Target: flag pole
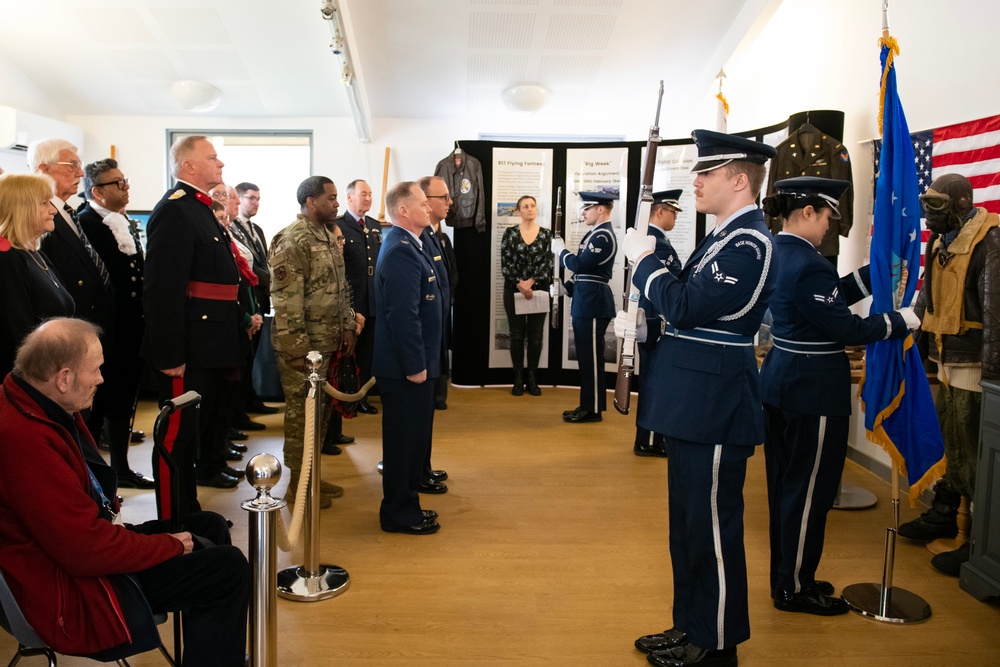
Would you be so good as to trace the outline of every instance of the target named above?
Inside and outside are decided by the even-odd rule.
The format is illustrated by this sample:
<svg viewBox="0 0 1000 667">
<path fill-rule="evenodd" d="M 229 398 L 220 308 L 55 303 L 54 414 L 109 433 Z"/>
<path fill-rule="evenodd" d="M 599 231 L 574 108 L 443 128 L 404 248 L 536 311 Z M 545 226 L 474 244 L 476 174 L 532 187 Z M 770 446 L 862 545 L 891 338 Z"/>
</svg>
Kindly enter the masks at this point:
<svg viewBox="0 0 1000 667">
<path fill-rule="evenodd" d="M 887 623 L 910 624 L 926 621 L 931 615 L 930 606 L 923 598 L 907 590 L 893 586 L 895 550 L 899 517 L 900 494 L 899 479 L 901 472 L 900 463 L 893 457 L 891 477 L 892 489 L 892 525 L 886 529 L 882 579 L 880 583 L 862 583 L 849 585 L 843 589 L 842 597 L 855 612 L 867 618 Z M 888 0 L 882 0 L 882 42 L 885 48 L 894 41 L 888 31 Z M 904 269 L 900 279 L 900 284 L 893 296 L 894 306 L 898 309 L 905 290 L 905 283 L 908 277 Z M 882 85 L 884 104 L 885 72 Z M 880 132 L 881 127 L 884 114 L 880 114 Z M 887 138 L 883 131 L 883 142 Z"/>
</svg>

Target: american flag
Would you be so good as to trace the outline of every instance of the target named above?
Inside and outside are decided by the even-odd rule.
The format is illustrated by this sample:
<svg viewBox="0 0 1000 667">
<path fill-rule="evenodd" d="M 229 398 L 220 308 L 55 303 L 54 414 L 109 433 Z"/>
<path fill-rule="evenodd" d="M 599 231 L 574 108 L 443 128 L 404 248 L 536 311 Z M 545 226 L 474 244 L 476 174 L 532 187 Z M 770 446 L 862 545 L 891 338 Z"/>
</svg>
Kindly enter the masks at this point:
<svg viewBox="0 0 1000 667">
<path fill-rule="evenodd" d="M 1000 115 L 977 120 L 960 123 L 940 128 L 911 133 L 910 137 L 913 144 L 920 194 L 924 193 L 934 179 L 946 173 L 958 173 L 967 177 L 972 184 L 975 205 L 1000 214 Z M 926 220 L 921 218 L 922 237 L 921 268 L 924 263 L 924 245 L 931 234 L 926 227 Z M 876 140 L 874 155 L 876 180 L 881 150 L 881 140 Z"/>
</svg>

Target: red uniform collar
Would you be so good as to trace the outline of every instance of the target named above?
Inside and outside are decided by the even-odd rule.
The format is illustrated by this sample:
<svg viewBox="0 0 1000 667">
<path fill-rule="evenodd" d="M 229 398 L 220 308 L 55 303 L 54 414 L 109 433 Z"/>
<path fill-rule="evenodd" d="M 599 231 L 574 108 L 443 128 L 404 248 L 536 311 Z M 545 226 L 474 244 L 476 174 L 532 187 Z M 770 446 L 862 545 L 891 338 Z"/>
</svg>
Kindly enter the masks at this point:
<svg viewBox="0 0 1000 667">
<path fill-rule="evenodd" d="M 195 198 L 200 202 L 211 208 L 213 203 L 213 199 L 209 196 L 200 191 L 195 191 Z"/>
</svg>

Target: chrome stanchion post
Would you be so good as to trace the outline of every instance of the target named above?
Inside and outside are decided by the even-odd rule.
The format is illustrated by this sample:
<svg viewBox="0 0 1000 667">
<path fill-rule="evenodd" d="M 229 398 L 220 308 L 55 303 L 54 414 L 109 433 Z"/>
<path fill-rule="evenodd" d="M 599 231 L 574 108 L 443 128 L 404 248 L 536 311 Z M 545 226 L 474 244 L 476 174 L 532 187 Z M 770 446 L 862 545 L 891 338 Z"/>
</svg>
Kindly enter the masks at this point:
<svg viewBox="0 0 1000 667">
<path fill-rule="evenodd" d="M 320 376 L 323 359 L 318 351 L 310 351 L 305 358 L 309 371 L 308 380 L 310 387 L 307 402 L 312 402 L 313 421 L 304 425 L 312 434 L 312 469 L 309 473 L 304 521 L 306 529 L 304 536 L 304 565 L 287 568 L 277 574 L 277 594 L 286 599 L 300 601 L 317 601 L 339 595 L 347 589 L 350 579 L 346 570 L 335 565 L 321 564 L 319 554 L 319 522 L 320 482 L 319 465 L 322 444 L 321 423 L 324 411 L 322 405 L 324 393 L 323 388 L 326 378 Z M 304 469 L 300 474 L 307 474 Z"/>
<path fill-rule="evenodd" d="M 252 457 L 246 467 L 246 480 L 258 492 L 255 498 L 241 503 L 241 507 L 249 513 L 249 559 L 251 575 L 251 588 L 249 617 L 250 667 L 277 667 L 277 635 L 276 572 L 277 558 L 275 534 L 278 511 L 286 505 L 286 500 L 270 497 L 271 489 L 281 478 L 281 464 L 272 454 L 264 453 Z"/>
<path fill-rule="evenodd" d="M 886 529 L 885 549 L 881 584 L 871 583 L 852 584 L 843 589 L 842 596 L 853 611 L 865 617 L 882 622 L 905 624 L 919 623 L 927 620 L 931 614 L 931 608 L 923 598 L 905 589 L 895 587 L 893 583 L 896 531 L 899 521 L 899 465 L 894 463 L 892 471 L 893 507 L 893 526 Z"/>
</svg>

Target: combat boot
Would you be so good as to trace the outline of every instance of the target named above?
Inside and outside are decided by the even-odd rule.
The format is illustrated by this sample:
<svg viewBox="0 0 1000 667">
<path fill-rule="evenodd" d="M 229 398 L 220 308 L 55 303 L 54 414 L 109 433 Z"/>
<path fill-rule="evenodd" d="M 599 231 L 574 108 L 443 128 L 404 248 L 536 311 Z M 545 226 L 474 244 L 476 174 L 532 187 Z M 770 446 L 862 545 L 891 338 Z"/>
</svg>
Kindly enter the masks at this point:
<svg viewBox="0 0 1000 667">
<path fill-rule="evenodd" d="M 514 369 L 514 377 L 512 391 L 512 396 L 521 396 L 524 392 L 524 384 L 523 369 Z"/>
<path fill-rule="evenodd" d="M 935 489 L 935 493 L 931 508 L 916 519 L 899 526 L 898 534 L 909 539 L 920 540 L 931 540 L 941 538 L 952 538 L 956 536 L 958 531 L 956 519 L 961 495 L 940 481 Z"/>
<path fill-rule="evenodd" d="M 534 369 L 527 370 L 525 383 L 527 392 L 533 396 L 540 396 L 542 393 L 537 383 L 535 371 Z"/>
</svg>

